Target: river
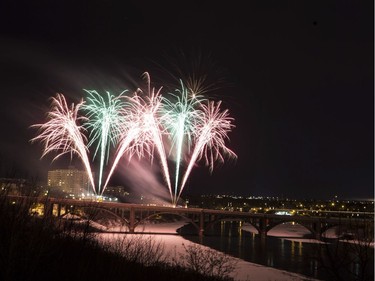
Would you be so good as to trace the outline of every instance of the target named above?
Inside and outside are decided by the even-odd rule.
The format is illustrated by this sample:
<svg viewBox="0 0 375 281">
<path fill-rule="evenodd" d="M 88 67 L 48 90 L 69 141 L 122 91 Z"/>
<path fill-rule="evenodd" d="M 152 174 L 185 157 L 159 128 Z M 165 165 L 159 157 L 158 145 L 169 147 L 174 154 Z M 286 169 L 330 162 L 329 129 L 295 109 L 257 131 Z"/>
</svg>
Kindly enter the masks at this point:
<svg viewBox="0 0 375 281">
<path fill-rule="evenodd" d="M 222 222 L 214 225 L 209 229 L 205 231 L 205 234 L 202 239 L 195 235 L 196 231 L 192 225 L 187 225 L 179 229 L 178 233 L 186 239 L 209 247 L 253 263 L 301 274 L 317 279 L 324 280 L 333 280 L 327 271 L 320 266 L 319 260 L 328 260 L 326 244 L 308 243 L 300 241 L 296 241 L 287 237 L 275 237 L 269 236 L 263 241 L 257 234 L 242 229 L 242 222 L 232 222 Z M 357 263 L 353 262 L 345 266 L 345 270 L 358 274 L 360 269 Z M 372 260 L 366 274 L 373 277 L 374 266 L 373 265 L 373 248 L 372 250 Z M 349 274 L 343 274 L 346 281 L 359 280 Z M 319 247 L 323 250 L 323 254 L 319 255 Z M 333 247 L 333 243 L 329 243 L 327 247 Z M 340 252 L 338 260 L 344 252 Z M 318 260 L 314 256 L 320 258 Z"/>
</svg>

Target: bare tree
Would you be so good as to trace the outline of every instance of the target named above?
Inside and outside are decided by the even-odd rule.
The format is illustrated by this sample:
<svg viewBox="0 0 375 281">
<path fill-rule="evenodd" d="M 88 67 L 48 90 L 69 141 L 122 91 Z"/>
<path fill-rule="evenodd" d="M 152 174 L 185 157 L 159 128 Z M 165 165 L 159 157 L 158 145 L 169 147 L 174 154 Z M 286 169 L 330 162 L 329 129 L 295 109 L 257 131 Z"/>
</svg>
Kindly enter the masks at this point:
<svg viewBox="0 0 375 281">
<path fill-rule="evenodd" d="M 212 277 L 219 277 L 223 280 L 233 280 L 230 276 L 237 264 L 237 261 L 230 256 L 224 253 L 219 252 L 212 249 L 206 248 L 202 248 L 202 246 L 196 244 L 192 244 L 187 246 L 183 244 L 184 252 L 180 253 L 179 257 L 173 260 L 173 264 L 174 263 L 183 267 L 189 270 L 194 271 L 207 276 Z"/>
<path fill-rule="evenodd" d="M 159 265 L 166 262 L 164 247 L 162 243 L 157 241 L 151 237 L 146 237 L 143 235 L 123 235 L 118 240 L 112 240 L 108 243 L 104 242 L 102 245 L 105 249 L 111 252 L 116 253 L 120 255 L 128 261 L 135 263 L 139 263 L 145 266 L 152 266 Z"/>
<path fill-rule="evenodd" d="M 317 244 L 315 253 L 313 258 L 317 260 L 320 267 L 330 276 L 331 280 L 344 281 L 352 280 L 359 281 L 374 281 L 374 233 L 373 222 L 363 219 L 363 221 L 353 220 L 349 226 L 340 226 L 337 232 L 338 236 L 330 241 L 326 243 Z"/>
</svg>

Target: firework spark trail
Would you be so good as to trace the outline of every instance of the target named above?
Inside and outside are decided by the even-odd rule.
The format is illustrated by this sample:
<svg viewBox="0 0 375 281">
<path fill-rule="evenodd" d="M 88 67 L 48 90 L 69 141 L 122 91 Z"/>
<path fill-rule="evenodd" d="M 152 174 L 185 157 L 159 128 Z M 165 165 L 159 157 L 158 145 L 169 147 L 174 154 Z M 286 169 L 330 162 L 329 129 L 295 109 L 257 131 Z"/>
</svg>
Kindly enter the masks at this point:
<svg viewBox="0 0 375 281">
<path fill-rule="evenodd" d="M 133 141 L 138 138 L 137 137 L 139 133 L 139 128 L 135 127 L 130 129 L 129 130 L 126 136 L 122 139 L 120 143 L 119 148 L 116 153 L 115 159 L 109 172 L 106 180 L 104 185 L 103 186 L 103 193 L 114 171 L 122 157 L 126 151 L 129 147 L 132 141 Z"/>
<path fill-rule="evenodd" d="M 103 192 L 107 185 L 114 171 L 125 152 L 128 150 L 132 142 L 136 142 L 139 137 L 140 131 L 141 131 L 139 118 L 140 118 L 139 113 L 139 109 L 140 104 L 136 96 L 130 99 L 132 102 L 127 102 L 125 108 L 122 109 L 123 115 L 123 122 L 121 128 L 121 134 L 119 143 L 112 166 L 107 176 L 106 181 L 103 187 Z"/>
<path fill-rule="evenodd" d="M 102 189 L 102 182 L 103 172 L 105 161 L 108 165 L 109 150 L 111 146 L 116 146 L 119 137 L 121 133 L 121 127 L 124 121 L 122 111 L 125 105 L 123 101 L 123 95 L 126 91 L 122 92 L 119 96 L 116 97 L 107 92 L 106 99 L 94 90 L 84 90 L 89 94 L 87 103 L 83 104 L 82 109 L 87 112 L 88 119 L 85 125 L 90 131 L 90 141 L 88 144 L 89 147 L 97 141 L 97 144 L 93 158 L 95 158 L 99 151 L 100 164 L 99 169 L 99 180 L 97 189 L 97 193 L 101 195 L 104 191 L 105 187 L 104 185 Z"/>
<path fill-rule="evenodd" d="M 189 96 L 189 92 L 181 80 L 181 90 L 176 90 L 177 94 L 170 93 L 173 99 L 163 99 L 164 102 L 163 109 L 165 113 L 161 118 L 163 124 L 169 133 L 172 143 L 171 151 L 175 147 L 176 154 L 175 186 L 173 204 L 177 204 L 178 185 L 179 177 L 184 141 L 186 138 L 188 150 L 190 148 L 192 140 L 192 133 L 194 132 L 195 124 L 201 117 L 201 111 L 198 109 L 203 101 L 203 97 L 199 95 L 193 95 Z"/>
<path fill-rule="evenodd" d="M 204 117 L 201 121 L 201 124 L 198 124 L 195 131 L 196 141 L 189 163 L 183 178 L 177 200 L 180 196 L 195 162 L 204 157 L 206 165 L 210 167 L 210 171 L 212 172 L 216 161 L 224 162 L 224 155 L 236 158 L 237 156 L 233 151 L 226 147 L 225 140 L 228 139 L 227 133 L 231 131 L 234 126 L 232 123 L 233 118 L 229 117 L 228 110 L 220 111 L 221 100 L 216 104 L 212 101 L 210 101 L 206 104 L 202 104 L 202 109 L 204 113 Z"/>
<path fill-rule="evenodd" d="M 124 153 L 129 152 L 130 158 L 135 154 L 140 158 L 144 157 L 146 153 L 153 159 L 154 149 L 155 146 L 159 155 L 164 177 L 171 195 L 173 201 L 169 172 L 166 158 L 165 149 L 163 144 L 161 127 L 159 119 L 159 115 L 161 104 L 161 99 L 160 92 L 161 88 L 155 92 L 155 89 L 150 87 L 150 78 L 148 73 L 144 73 L 148 84 L 147 96 L 143 97 L 139 95 L 145 94 L 139 88 L 129 100 L 130 105 L 127 109 L 126 113 L 126 124 L 123 128 L 122 137 L 118 150 L 117 150 L 114 162 L 104 187 L 108 182 L 109 178 L 118 164 Z"/>
<path fill-rule="evenodd" d="M 151 83 L 149 74 L 146 72 L 143 76 L 147 79 L 148 91 L 147 96 L 143 99 L 144 105 L 142 113 L 142 140 L 145 140 L 141 143 L 149 144 L 147 140 L 151 140 L 153 145 L 149 146 L 145 146 L 150 153 L 151 159 L 153 159 L 153 153 L 149 149 L 155 146 L 159 156 L 162 168 L 164 178 L 166 182 L 171 195 L 171 199 L 173 200 L 172 191 L 169 172 L 165 150 L 162 137 L 163 132 L 160 120 L 160 114 L 162 110 L 161 105 L 161 101 L 162 99 L 160 94 L 161 88 L 155 92 L 155 88 L 151 88 Z"/>
<path fill-rule="evenodd" d="M 65 97 L 61 94 L 57 94 L 56 98 L 52 98 L 51 106 L 51 110 L 47 115 L 49 120 L 45 123 L 32 125 L 31 127 L 37 127 L 41 133 L 36 137 L 31 140 L 33 142 L 39 139 L 44 145 L 44 150 L 42 156 L 43 157 L 47 154 L 53 151 L 61 151 L 52 161 L 67 153 L 73 154 L 77 154 L 81 158 L 89 178 L 94 193 L 96 194 L 95 186 L 88 155 L 88 150 L 85 144 L 86 138 L 82 132 L 84 128 L 77 124 L 87 119 L 84 117 L 79 117 L 78 112 L 84 101 L 82 101 L 76 105 L 72 104 L 70 109 L 68 106 Z"/>
</svg>

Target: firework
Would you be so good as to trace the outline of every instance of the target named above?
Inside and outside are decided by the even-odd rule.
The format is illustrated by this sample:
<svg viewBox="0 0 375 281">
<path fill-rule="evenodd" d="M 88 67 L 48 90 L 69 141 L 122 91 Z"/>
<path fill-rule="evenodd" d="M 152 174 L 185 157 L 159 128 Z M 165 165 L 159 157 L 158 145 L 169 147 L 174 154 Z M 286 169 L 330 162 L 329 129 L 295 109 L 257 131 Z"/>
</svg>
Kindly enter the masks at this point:
<svg viewBox="0 0 375 281">
<path fill-rule="evenodd" d="M 233 151 L 226 147 L 225 142 L 228 138 L 228 132 L 230 132 L 234 126 L 232 123 L 233 119 L 229 115 L 228 110 L 220 110 L 221 101 L 216 103 L 212 101 L 208 101 L 207 104 L 202 104 L 203 118 L 199 119 L 194 130 L 195 139 L 194 146 L 190 159 L 188 162 L 188 166 L 182 180 L 179 193 L 177 197 L 177 201 L 180 196 L 194 164 L 201 159 L 204 158 L 206 166 L 209 166 L 211 172 L 212 172 L 216 161 L 224 162 L 225 157 L 232 157 L 236 158 L 237 156 Z"/>
<path fill-rule="evenodd" d="M 228 110 L 221 110 L 221 101 L 217 102 L 209 101 L 195 91 L 190 89 L 180 80 L 181 88 L 169 93 L 168 98 L 162 97 L 161 93 L 162 87 L 157 90 L 151 86 L 150 76 L 147 72 L 143 74 L 147 83 L 147 90 L 138 89 L 130 96 L 123 95 L 126 91 L 115 97 L 108 92 L 104 96 L 93 90 L 84 90 L 88 93 L 87 102 L 82 101 L 76 105 L 72 104 L 69 109 L 64 96 L 60 94 L 52 98 L 51 109 L 48 113 L 47 123 L 32 125 L 38 128 L 39 135 L 31 140 L 44 142 L 44 150 L 42 156 L 57 150 L 57 155 L 53 160 L 67 153 L 78 156 L 82 161 L 87 172 L 94 193 L 101 196 L 104 192 L 117 166 L 126 153 L 130 161 L 135 154 L 139 158 L 149 157 L 153 163 L 156 152 L 160 163 L 164 179 L 169 191 L 173 206 L 177 204 L 194 164 L 203 158 L 212 173 L 215 162 L 224 162 L 225 157 L 237 157 L 233 151 L 226 147 L 225 143 L 228 139 L 228 133 L 235 127 L 232 123 L 234 119 L 229 116 Z M 88 155 L 90 147 L 94 147 L 93 160 L 99 156 L 99 176 L 97 189 L 95 185 Z M 174 188 L 172 188 L 168 163 L 171 158 L 175 161 L 174 182 Z M 112 149 L 116 150 L 105 181 L 103 179 L 104 169 L 109 163 L 109 158 Z M 80 109 L 85 115 L 79 116 Z M 180 171 L 186 166 L 184 173 Z"/>
<path fill-rule="evenodd" d="M 106 182 L 107 185 L 110 177 L 121 159 L 126 152 L 128 153 L 130 159 L 135 154 L 140 158 L 145 157 L 146 153 L 153 161 L 155 148 L 157 150 L 162 168 L 163 174 L 172 198 L 172 193 L 169 173 L 167 161 L 162 135 L 163 132 L 159 117 L 160 113 L 161 101 L 160 88 L 156 92 L 155 88 L 151 88 L 150 75 L 146 72 L 144 76 L 147 82 L 147 88 L 146 93 L 140 89 L 135 92 L 132 97 L 129 97 L 129 105 L 125 113 L 126 124 L 123 128 L 122 135 L 119 146 L 116 153 L 115 159 Z"/>
<path fill-rule="evenodd" d="M 138 111 L 139 111 L 139 103 L 135 102 L 138 99 L 134 98 L 125 97 L 132 102 L 125 102 L 125 108 L 121 110 L 124 114 L 122 116 L 122 121 L 121 132 L 119 136 L 119 139 L 113 163 L 107 176 L 107 178 L 103 187 L 103 193 L 109 181 L 112 175 L 119 162 L 125 153 L 125 152 L 130 150 L 131 144 L 136 141 L 139 137 L 140 131 L 141 131 Z"/>
<path fill-rule="evenodd" d="M 174 154 L 176 163 L 175 170 L 175 182 L 174 195 L 172 201 L 173 205 L 177 203 L 178 185 L 179 183 L 181 160 L 182 162 L 183 154 L 187 152 L 183 150 L 184 144 L 188 151 L 192 143 L 192 135 L 195 130 L 197 122 L 202 118 L 201 103 L 204 99 L 203 96 L 191 94 L 181 81 L 181 90 L 177 88 L 176 93 L 171 93 L 169 99 L 164 99 L 164 103 L 163 107 L 164 113 L 161 118 L 163 125 L 168 131 L 171 142 L 171 150 L 168 155 Z"/>
<path fill-rule="evenodd" d="M 121 134 L 123 124 L 125 121 L 122 111 L 125 106 L 123 95 L 126 91 L 122 92 L 119 96 L 116 97 L 107 92 L 105 96 L 100 95 L 99 93 L 93 90 L 85 90 L 88 94 L 87 102 L 82 106 L 82 110 L 87 111 L 87 120 L 84 125 L 90 133 L 89 135 L 90 139 L 88 146 L 89 147 L 96 144 L 95 152 L 93 158 L 95 158 L 98 154 L 100 159 L 99 174 L 99 180 L 96 192 L 101 193 L 105 187 L 102 188 L 102 180 L 104 164 L 108 164 L 108 160 L 110 147 L 115 147 Z"/>
<path fill-rule="evenodd" d="M 51 152 L 60 152 L 53 159 L 53 161 L 65 154 L 69 152 L 72 158 L 73 154 L 77 154 L 82 161 L 89 178 L 94 193 L 96 193 L 94 181 L 88 156 L 87 140 L 84 134 L 85 130 L 80 123 L 86 121 L 87 117 L 80 117 L 78 114 L 79 109 L 83 104 L 83 100 L 76 105 L 72 104 L 70 108 L 68 106 L 65 97 L 61 94 L 57 94 L 55 98 L 52 98 L 51 106 L 51 110 L 47 115 L 48 122 L 41 124 L 36 124 L 31 126 L 38 128 L 39 135 L 31 140 L 33 142 L 38 140 L 44 143 L 44 150 L 42 156 L 43 157 Z"/>
</svg>

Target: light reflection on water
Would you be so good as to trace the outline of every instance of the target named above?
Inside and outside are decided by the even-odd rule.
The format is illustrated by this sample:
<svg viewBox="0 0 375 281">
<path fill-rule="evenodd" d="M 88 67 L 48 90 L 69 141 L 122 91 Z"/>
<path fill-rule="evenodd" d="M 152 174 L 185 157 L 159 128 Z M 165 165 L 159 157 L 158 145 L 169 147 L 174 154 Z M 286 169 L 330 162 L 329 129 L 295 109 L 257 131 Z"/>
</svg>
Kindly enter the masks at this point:
<svg viewBox="0 0 375 281">
<path fill-rule="evenodd" d="M 284 270 L 298 273 L 321 280 L 330 280 L 326 272 L 318 266 L 318 261 L 312 257 L 317 252 L 317 244 L 311 243 L 304 243 L 300 241 L 292 241 L 286 238 L 269 236 L 265 239 L 261 239 L 257 234 L 245 231 L 241 229 L 242 223 L 238 222 L 225 222 L 221 222 L 213 225 L 211 229 L 205 231 L 205 235 L 201 239 L 193 234 L 196 230 L 188 225 L 179 230 L 179 233 L 185 238 L 194 242 L 199 243 L 212 248 L 229 254 L 247 261 Z M 357 265 L 353 264 L 353 271 Z"/>
</svg>

